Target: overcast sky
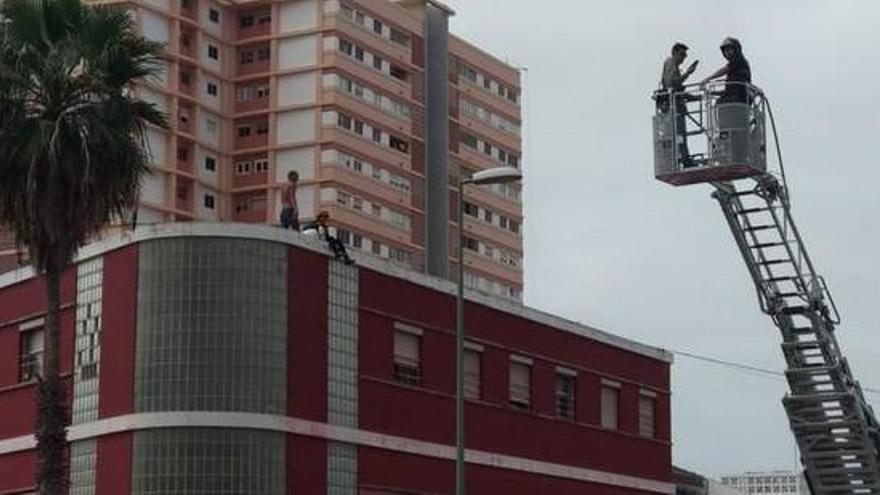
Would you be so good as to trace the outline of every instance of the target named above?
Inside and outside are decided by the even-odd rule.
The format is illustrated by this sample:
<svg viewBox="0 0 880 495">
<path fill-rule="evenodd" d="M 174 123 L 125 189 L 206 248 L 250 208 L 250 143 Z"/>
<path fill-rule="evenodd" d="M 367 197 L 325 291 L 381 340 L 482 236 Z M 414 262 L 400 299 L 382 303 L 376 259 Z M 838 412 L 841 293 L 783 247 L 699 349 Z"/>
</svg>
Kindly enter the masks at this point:
<svg viewBox="0 0 880 495">
<path fill-rule="evenodd" d="M 517 66 L 528 67 L 525 79 L 525 302 L 529 305 L 649 344 L 780 370 L 784 367 L 777 328 L 759 310 L 753 286 L 709 186 L 672 187 L 653 180 L 649 94 L 657 85 L 661 65 L 672 43 L 680 40 L 691 46 L 689 60 L 702 60 L 694 78 L 701 78 L 723 64 L 718 47 L 724 36 L 738 36 L 751 64 L 754 82 L 765 89 L 776 114 L 793 200 L 794 214 L 818 269 L 827 277 L 845 319 L 837 335 L 858 379 L 866 386 L 880 388 L 880 327 L 877 314 L 880 248 L 878 139 L 880 135 L 880 1 L 739 0 L 735 1 L 447 0 L 457 12 L 451 30 Z M 749 470 L 792 469 L 796 462 L 794 446 L 780 400 L 787 389 L 785 382 L 678 357 L 673 369 L 673 427 L 675 464 L 711 475 Z M 867 395 L 880 409 L 880 395 Z"/>
</svg>

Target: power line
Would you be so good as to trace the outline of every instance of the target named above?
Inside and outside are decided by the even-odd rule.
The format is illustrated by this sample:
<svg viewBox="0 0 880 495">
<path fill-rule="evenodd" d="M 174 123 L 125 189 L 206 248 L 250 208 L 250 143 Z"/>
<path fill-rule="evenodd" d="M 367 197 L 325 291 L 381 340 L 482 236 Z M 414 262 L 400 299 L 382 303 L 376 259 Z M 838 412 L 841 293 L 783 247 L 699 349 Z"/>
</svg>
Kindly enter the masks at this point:
<svg viewBox="0 0 880 495">
<path fill-rule="evenodd" d="M 675 355 L 713 364 L 750 372 L 759 374 L 768 377 L 778 379 L 784 379 L 785 375 L 783 372 L 742 363 L 735 362 L 679 350 L 667 349 Z M 880 389 L 862 386 L 862 391 L 868 393 L 880 396 Z"/>
</svg>

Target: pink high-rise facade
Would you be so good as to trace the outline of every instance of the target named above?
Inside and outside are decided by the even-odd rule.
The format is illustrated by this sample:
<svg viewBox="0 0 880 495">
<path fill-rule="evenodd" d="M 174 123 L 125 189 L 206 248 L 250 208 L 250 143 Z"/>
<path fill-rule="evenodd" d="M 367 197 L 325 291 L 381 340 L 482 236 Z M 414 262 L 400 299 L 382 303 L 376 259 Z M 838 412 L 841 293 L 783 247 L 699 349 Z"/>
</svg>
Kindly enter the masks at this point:
<svg viewBox="0 0 880 495">
<path fill-rule="evenodd" d="M 383 257 L 417 271 L 448 277 L 458 260 L 454 242 L 458 175 L 501 165 L 521 166 L 519 71 L 448 32 L 449 9 L 439 3 L 422 0 L 300 0 L 229 2 L 206 0 L 129 0 L 144 36 L 168 45 L 163 76 L 139 88 L 140 95 L 169 114 L 172 131 L 149 130 L 152 172 L 143 182 L 138 224 L 198 220 L 278 224 L 281 190 L 291 169 L 301 176 L 298 198 L 301 220 L 311 220 L 319 210 L 328 210 L 342 240 L 352 248 Z M 522 298 L 522 205 L 519 185 L 468 187 L 465 193 L 465 283 L 470 287 L 512 299 Z M 0 237 L 0 272 L 20 262 L 10 239 Z"/>
</svg>

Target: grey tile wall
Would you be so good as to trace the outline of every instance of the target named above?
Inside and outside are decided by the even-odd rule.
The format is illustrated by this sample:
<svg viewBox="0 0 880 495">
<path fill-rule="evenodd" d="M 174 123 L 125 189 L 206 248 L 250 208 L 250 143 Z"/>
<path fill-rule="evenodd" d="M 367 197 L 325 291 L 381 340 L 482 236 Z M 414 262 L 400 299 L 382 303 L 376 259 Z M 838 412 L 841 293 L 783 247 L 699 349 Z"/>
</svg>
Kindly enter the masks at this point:
<svg viewBox="0 0 880 495">
<path fill-rule="evenodd" d="M 69 495 L 94 495 L 96 483 L 96 463 L 97 459 L 96 450 L 96 439 L 90 439 L 73 442 L 70 448 L 70 455 L 69 474 L 70 478 Z"/>
<path fill-rule="evenodd" d="M 137 431 L 134 436 L 133 450 L 132 495 L 285 495 L 285 434 L 255 430 L 240 430 L 213 428 L 174 428 Z"/>
<path fill-rule="evenodd" d="M 150 241 L 142 245 L 139 252 L 138 313 L 135 383 L 135 408 L 137 412 L 189 410 L 255 412 L 273 414 L 286 414 L 287 278 L 287 248 L 281 244 L 245 239 L 181 238 Z"/>
<path fill-rule="evenodd" d="M 358 268 L 331 259 L 329 263 L 328 278 L 328 424 L 356 428 L 358 423 Z M 353 445 L 331 442 L 328 448 L 328 495 L 357 495 L 357 447 Z"/>
<path fill-rule="evenodd" d="M 98 420 L 98 389 L 101 351 L 100 340 L 102 325 L 102 296 L 103 258 L 99 257 L 80 263 L 77 268 L 77 287 L 75 325 L 74 381 L 72 407 L 72 423 L 77 424 Z"/>
<path fill-rule="evenodd" d="M 135 411 L 140 412 L 177 411 L 228 411 L 284 415 L 287 411 L 287 347 L 288 249 L 286 245 L 257 240 L 214 238 L 157 239 L 142 244 L 139 251 L 138 306 L 135 377 Z M 285 493 L 286 434 L 246 429 L 213 428 L 174 428 L 136 431 L 133 441 L 133 495 L 281 495 Z"/>
</svg>

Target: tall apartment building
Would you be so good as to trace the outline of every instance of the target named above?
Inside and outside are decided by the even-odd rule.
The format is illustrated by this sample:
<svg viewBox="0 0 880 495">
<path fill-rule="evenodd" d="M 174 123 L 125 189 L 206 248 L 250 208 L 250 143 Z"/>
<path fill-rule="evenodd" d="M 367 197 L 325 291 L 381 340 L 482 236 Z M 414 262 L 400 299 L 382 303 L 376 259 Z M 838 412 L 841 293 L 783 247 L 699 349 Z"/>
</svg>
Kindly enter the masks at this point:
<svg viewBox="0 0 880 495">
<path fill-rule="evenodd" d="M 301 178 L 298 199 L 302 219 L 312 219 L 318 210 L 327 210 L 346 244 L 419 271 L 447 277 L 458 258 L 455 248 L 454 225 L 458 175 L 501 165 L 521 166 L 519 71 L 448 32 L 449 9 L 431 0 L 284 0 L 280 1 L 128 0 L 144 36 L 168 45 L 163 76 L 139 88 L 140 96 L 170 115 L 172 131 L 149 130 L 153 173 L 144 180 L 137 222 L 200 221 L 278 223 L 281 189 L 289 171 L 296 170 Z M 522 203 L 518 184 L 467 188 L 465 208 L 466 285 L 517 300 L 522 297 Z M 15 251 L 0 238 L 0 268 L 16 265 Z"/>
</svg>

